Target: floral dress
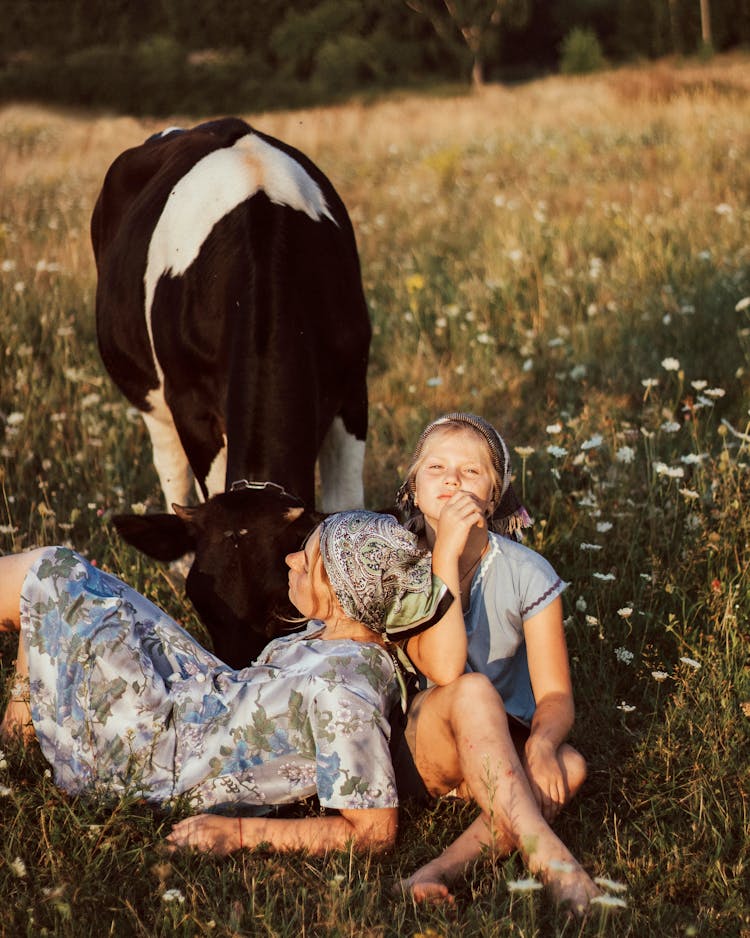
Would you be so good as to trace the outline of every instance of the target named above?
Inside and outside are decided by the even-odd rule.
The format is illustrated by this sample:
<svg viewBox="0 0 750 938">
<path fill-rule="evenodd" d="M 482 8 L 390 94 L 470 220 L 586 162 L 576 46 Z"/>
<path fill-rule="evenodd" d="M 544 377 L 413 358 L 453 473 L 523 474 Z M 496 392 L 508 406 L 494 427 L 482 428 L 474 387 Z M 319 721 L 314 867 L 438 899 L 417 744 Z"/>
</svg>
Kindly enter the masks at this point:
<svg viewBox="0 0 750 938">
<path fill-rule="evenodd" d="M 21 604 L 21 628 L 29 662 L 33 724 L 43 753 L 52 766 L 56 784 L 69 793 L 119 794 L 129 790 L 161 805 L 183 794 L 198 811 L 225 805 L 269 805 L 296 802 L 317 792 L 321 805 L 338 808 L 396 807 L 397 797 L 388 745 L 389 729 L 386 719 L 399 695 L 394 666 L 387 652 L 377 644 L 315 638 L 323 624 L 311 620 L 305 631 L 272 641 L 253 666 L 234 671 L 210 653 L 156 606 L 114 576 L 101 571 L 67 548 L 50 548 L 44 551 L 25 579 Z"/>
</svg>

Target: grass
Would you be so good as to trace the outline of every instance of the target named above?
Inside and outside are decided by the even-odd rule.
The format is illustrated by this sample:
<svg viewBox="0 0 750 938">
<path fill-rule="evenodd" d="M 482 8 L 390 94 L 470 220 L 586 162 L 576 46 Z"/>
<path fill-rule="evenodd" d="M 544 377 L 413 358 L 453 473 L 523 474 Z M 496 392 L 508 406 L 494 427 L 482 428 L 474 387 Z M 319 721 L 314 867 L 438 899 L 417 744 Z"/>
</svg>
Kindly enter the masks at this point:
<svg viewBox="0 0 750 938">
<path fill-rule="evenodd" d="M 372 507 L 391 500 L 422 424 L 447 409 L 472 409 L 499 424 L 515 451 L 517 483 L 536 522 L 529 539 L 571 583 L 564 597 L 578 712 L 574 740 L 590 762 L 590 777 L 581 796 L 558 822 L 562 836 L 593 874 L 627 884 L 626 910 L 603 910 L 582 925 L 568 923 L 539 893 L 510 893 L 505 883 L 525 875 L 517 859 L 482 864 L 457 887 L 455 909 L 418 909 L 391 894 L 391 884 L 450 841 L 472 817 L 471 809 L 444 800 L 422 816 L 405 811 L 397 850 L 381 859 L 276 857 L 259 852 L 225 860 L 161 854 L 166 819 L 133 802 L 105 809 L 65 798 L 53 788 L 40 756 L 8 748 L 1 772 L 0 935 L 236 935 L 491 936 L 495 935 L 750 936 L 748 873 L 749 613 L 750 245 L 750 60 L 737 56 L 694 66 L 677 63 L 537 83 L 440 101 L 420 96 L 301 112 L 249 116 L 257 126 L 305 150 L 332 178 L 353 215 L 375 333 L 370 368 L 371 422 L 365 492 Z M 107 379 L 97 356 L 93 320 L 95 276 L 86 227 L 101 180 L 111 159 L 158 128 L 147 121 L 8 106 L 0 126 L 0 550 L 69 541 L 156 599 L 200 636 L 200 623 L 158 567 L 119 543 L 107 524 L 110 514 L 140 503 L 155 511 L 162 505 L 144 428 Z M 4 674 L 13 663 L 13 641 L 0 641 Z"/>
</svg>

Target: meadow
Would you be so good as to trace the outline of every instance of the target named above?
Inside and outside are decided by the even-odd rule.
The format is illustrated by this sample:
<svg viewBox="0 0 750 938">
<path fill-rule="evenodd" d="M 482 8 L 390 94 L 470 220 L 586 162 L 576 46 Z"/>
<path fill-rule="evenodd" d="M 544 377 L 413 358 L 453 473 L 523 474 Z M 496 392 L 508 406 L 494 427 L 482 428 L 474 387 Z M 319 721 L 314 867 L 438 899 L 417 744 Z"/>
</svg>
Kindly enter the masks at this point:
<svg viewBox="0 0 750 938">
<path fill-rule="evenodd" d="M 164 817 L 129 799 L 106 808 L 67 798 L 54 789 L 39 753 L 6 746 L 0 761 L 0 935 L 145 936 L 520 936 L 749 937 L 750 589 L 750 59 L 735 56 L 695 65 L 676 62 L 464 94 L 452 91 L 298 112 L 241 115 L 308 153 L 333 180 L 354 219 L 374 331 L 369 378 L 371 422 L 365 483 L 369 507 L 390 502 L 423 423 L 447 410 L 472 410 L 497 423 L 513 450 L 517 487 L 535 521 L 526 542 L 546 555 L 570 584 L 564 598 L 577 708 L 573 741 L 590 763 L 587 785 L 556 825 L 567 843 L 612 898 L 582 923 L 569 921 L 539 892 L 514 889 L 525 874 L 517 858 L 483 862 L 457 887 L 455 908 L 419 908 L 392 892 L 393 883 L 450 841 L 473 816 L 472 809 L 445 798 L 427 813 L 404 812 L 397 850 L 382 857 L 275 857 L 260 851 L 226 859 L 163 855 Z M 144 427 L 107 378 L 98 358 L 93 319 L 95 276 L 87 223 L 110 160 L 159 127 L 146 120 L 10 106 L 0 112 L 0 545 L 5 553 L 39 544 L 70 543 L 151 596 L 200 636 L 200 624 L 161 566 L 124 547 L 108 524 L 112 512 L 163 507 Z M 12 671 L 15 642 L 2 636 L 2 683 Z M 170 123 L 189 124 L 212 115 L 176 115 Z"/>
</svg>

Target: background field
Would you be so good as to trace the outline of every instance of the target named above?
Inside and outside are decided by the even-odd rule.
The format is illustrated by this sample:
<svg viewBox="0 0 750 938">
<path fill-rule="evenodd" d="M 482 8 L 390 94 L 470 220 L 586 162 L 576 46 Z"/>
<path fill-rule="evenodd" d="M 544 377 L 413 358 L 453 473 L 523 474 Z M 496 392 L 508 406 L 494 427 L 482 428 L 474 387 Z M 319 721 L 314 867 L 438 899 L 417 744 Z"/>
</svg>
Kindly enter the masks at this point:
<svg viewBox="0 0 750 938">
<path fill-rule="evenodd" d="M 585 791 L 558 823 L 564 838 L 592 873 L 626 885 L 626 909 L 600 913 L 583 925 L 567 923 L 538 893 L 510 894 L 505 883 L 524 874 L 517 861 L 481 865 L 457 890 L 456 910 L 420 909 L 390 894 L 391 883 L 450 841 L 472 815 L 447 800 L 422 817 L 405 815 L 397 852 L 370 862 L 341 855 L 323 861 L 247 854 L 230 860 L 161 856 L 162 818 L 129 801 L 104 811 L 61 797 L 38 758 L 9 747 L 0 763 L 0 935 L 428 935 L 517 935 L 750 936 L 747 833 L 750 684 L 747 665 L 750 399 L 750 62 L 739 56 L 692 68 L 667 64 L 576 79 L 556 78 L 460 98 L 413 97 L 336 108 L 249 116 L 251 122 L 307 152 L 335 182 L 354 219 L 375 333 L 370 368 L 371 416 L 366 487 L 369 506 L 391 499 L 422 424 L 448 409 L 474 410 L 497 423 L 516 452 L 516 481 L 536 522 L 529 539 L 571 583 L 564 599 L 578 710 L 574 741 L 591 763 Z M 145 431 L 104 374 L 97 356 L 93 323 L 94 270 L 87 224 L 105 169 L 117 154 L 158 128 L 147 121 L 6 106 L 0 122 L 0 550 L 68 541 L 155 598 L 200 635 L 200 625 L 159 568 L 121 545 L 107 526 L 110 514 L 138 504 L 157 511 L 162 507 Z M 14 643 L 2 640 L 2 673 L 12 666 Z M 206 114 L 169 120 L 191 124 Z"/>
</svg>

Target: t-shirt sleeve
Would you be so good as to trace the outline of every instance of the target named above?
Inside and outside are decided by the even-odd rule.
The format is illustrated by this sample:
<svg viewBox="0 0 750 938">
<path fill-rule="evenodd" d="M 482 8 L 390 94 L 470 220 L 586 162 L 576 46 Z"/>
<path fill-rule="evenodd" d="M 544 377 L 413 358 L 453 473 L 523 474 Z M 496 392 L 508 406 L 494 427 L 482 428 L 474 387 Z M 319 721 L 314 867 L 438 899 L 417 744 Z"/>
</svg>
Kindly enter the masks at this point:
<svg viewBox="0 0 750 938">
<path fill-rule="evenodd" d="M 562 593 L 568 585 L 556 572 L 549 562 L 544 557 L 529 549 L 525 554 L 520 569 L 519 598 L 519 610 L 522 621 L 526 621 L 541 611 Z"/>
<path fill-rule="evenodd" d="M 316 767 L 318 796 L 321 805 L 337 809 L 397 807 L 398 800 L 388 742 L 389 736 L 389 725 L 381 710 L 383 703 L 375 692 L 368 686 L 356 690 L 339 684 L 323 684 L 316 694 L 310 715 L 316 750 Z"/>
</svg>

